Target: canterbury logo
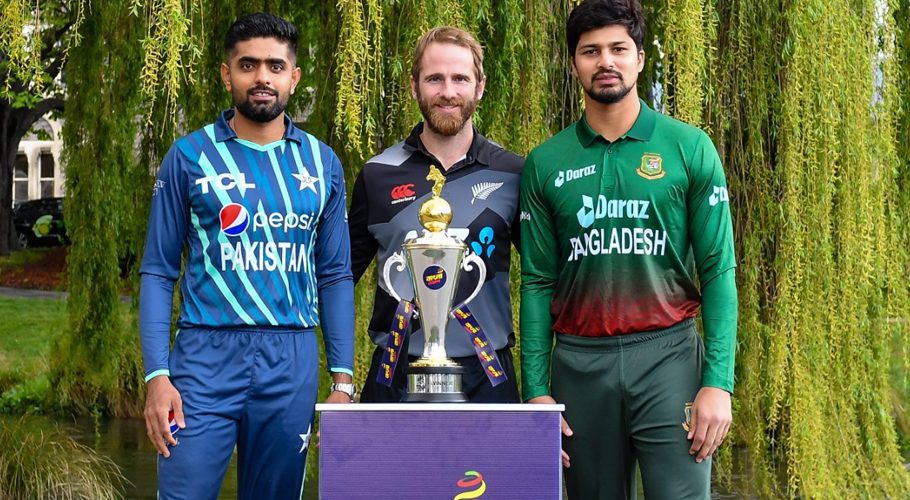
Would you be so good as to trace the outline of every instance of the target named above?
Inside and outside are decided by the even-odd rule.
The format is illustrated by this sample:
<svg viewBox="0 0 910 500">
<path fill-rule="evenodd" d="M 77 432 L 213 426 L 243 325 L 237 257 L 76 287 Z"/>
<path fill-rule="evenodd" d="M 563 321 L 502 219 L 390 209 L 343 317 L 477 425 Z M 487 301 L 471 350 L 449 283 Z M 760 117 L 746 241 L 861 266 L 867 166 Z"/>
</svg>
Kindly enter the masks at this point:
<svg viewBox="0 0 910 500">
<path fill-rule="evenodd" d="M 484 182 L 473 185 L 472 189 L 473 197 L 471 203 L 478 199 L 485 200 L 495 191 L 501 187 L 505 183 L 501 182 L 496 183 L 490 182 Z"/>
<path fill-rule="evenodd" d="M 396 186 L 391 190 L 391 196 L 393 200 L 397 200 L 408 197 L 414 196 L 417 194 L 413 191 L 414 183 L 409 183 Z"/>
</svg>

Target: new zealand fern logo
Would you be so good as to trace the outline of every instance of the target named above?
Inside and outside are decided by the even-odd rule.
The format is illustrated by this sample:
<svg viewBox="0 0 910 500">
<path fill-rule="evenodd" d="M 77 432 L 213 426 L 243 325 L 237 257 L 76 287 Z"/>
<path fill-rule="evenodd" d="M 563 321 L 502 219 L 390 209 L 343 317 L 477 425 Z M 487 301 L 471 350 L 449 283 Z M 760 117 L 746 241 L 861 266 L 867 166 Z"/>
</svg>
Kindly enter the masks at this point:
<svg viewBox="0 0 910 500">
<path fill-rule="evenodd" d="M 478 199 L 485 200 L 495 191 L 499 189 L 505 183 L 501 182 L 482 182 L 472 186 L 472 191 L 473 197 L 471 203 L 472 205 Z"/>
<path fill-rule="evenodd" d="M 452 500 L 466 500 L 480 498 L 486 492 L 486 484 L 481 473 L 474 471 L 467 471 L 464 473 L 465 477 L 456 483 L 457 487 L 464 489 L 470 487 L 470 491 L 464 491 L 456 495 Z"/>
</svg>

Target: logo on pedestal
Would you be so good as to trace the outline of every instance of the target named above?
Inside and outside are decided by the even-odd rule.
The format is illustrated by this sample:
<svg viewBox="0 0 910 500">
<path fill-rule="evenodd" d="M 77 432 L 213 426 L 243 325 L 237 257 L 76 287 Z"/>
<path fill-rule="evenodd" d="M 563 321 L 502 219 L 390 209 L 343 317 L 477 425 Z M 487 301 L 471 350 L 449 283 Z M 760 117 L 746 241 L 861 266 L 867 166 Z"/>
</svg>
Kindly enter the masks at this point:
<svg viewBox="0 0 910 500">
<path fill-rule="evenodd" d="M 470 488 L 470 491 L 465 491 L 456 495 L 452 500 L 466 500 L 480 498 L 486 492 L 486 485 L 482 474 L 476 471 L 467 471 L 463 474 L 466 476 L 455 484 L 461 489 Z"/>
</svg>

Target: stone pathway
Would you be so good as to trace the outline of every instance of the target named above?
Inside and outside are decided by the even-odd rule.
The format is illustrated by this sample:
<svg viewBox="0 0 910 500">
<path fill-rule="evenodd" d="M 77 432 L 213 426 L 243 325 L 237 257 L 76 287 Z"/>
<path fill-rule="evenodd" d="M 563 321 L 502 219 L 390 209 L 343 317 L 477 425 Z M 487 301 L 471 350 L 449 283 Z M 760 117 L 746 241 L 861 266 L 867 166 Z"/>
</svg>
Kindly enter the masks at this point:
<svg viewBox="0 0 910 500">
<path fill-rule="evenodd" d="M 31 299 L 61 299 L 65 300 L 68 296 L 68 292 L 50 291 L 31 289 L 8 287 L 0 286 L 0 297 L 5 297 Z M 131 303 L 131 296 L 124 295 L 120 297 L 122 303 Z"/>
<path fill-rule="evenodd" d="M 64 299 L 68 296 L 67 292 L 50 291 L 29 289 L 6 287 L 0 287 L 0 296 L 6 297 L 21 298 L 57 299 Z"/>
</svg>

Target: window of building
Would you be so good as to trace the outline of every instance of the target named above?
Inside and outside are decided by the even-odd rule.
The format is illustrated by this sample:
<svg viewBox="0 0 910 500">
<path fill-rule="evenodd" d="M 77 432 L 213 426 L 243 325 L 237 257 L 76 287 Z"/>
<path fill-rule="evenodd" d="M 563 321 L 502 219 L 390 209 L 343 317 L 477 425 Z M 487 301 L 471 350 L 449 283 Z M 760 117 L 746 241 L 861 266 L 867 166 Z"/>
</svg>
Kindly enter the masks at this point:
<svg viewBox="0 0 910 500">
<path fill-rule="evenodd" d="M 41 198 L 54 197 L 55 177 L 55 164 L 53 156 L 49 151 L 43 151 L 40 156 L 40 186 Z"/>
<path fill-rule="evenodd" d="M 14 164 L 13 179 L 13 202 L 14 204 L 28 200 L 28 175 L 29 167 L 27 157 L 23 154 L 17 154 Z"/>
</svg>

